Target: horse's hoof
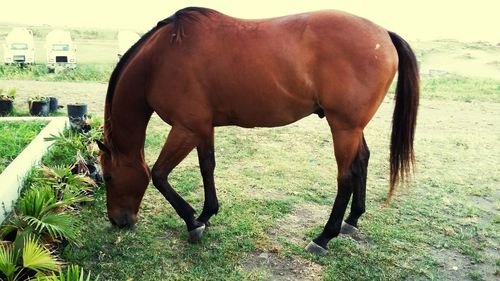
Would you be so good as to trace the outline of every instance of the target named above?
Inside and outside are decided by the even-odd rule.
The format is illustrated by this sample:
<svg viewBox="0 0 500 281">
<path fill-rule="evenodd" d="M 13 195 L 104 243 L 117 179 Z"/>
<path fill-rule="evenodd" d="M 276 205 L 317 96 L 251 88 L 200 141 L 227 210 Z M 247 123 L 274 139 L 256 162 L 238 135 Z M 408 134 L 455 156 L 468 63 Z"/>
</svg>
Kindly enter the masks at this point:
<svg viewBox="0 0 500 281">
<path fill-rule="evenodd" d="M 320 256 L 326 255 L 328 252 L 328 250 L 320 246 L 313 241 L 311 241 L 306 247 L 305 249 L 309 252 L 314 254 Z"/>
<path fill-rule="evenodd" d="M 190 231 L 189 232 L 189 236 L 188 241 L 191 243 L 198 243 L 201 239 L 203 235 L 205 229 L 205 225 L 203 223 L 203 225 L 194 229 Z"/>
<path fill-rule="evenodd" d="M 342 224 L 341 228 L 340 233 L 348 235 L 357 235 L 359 233 L 359 229 L 345 222 L 342 222 Z"/>
</svg>

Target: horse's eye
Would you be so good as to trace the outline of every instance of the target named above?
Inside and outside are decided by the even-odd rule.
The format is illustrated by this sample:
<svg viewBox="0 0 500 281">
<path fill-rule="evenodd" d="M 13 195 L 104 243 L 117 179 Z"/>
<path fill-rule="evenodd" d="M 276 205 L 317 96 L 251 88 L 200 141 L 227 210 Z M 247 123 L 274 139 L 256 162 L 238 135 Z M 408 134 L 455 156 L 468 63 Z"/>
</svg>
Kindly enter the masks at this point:
<svg viewBox="0 0 500 281">
<path fill-rule="evenodd" d="M 111 175 L 107 174 L 104 174 L 103 177 L 104 181 L 107 182 L 111 181 L 112 179 Z"/>
</svg>

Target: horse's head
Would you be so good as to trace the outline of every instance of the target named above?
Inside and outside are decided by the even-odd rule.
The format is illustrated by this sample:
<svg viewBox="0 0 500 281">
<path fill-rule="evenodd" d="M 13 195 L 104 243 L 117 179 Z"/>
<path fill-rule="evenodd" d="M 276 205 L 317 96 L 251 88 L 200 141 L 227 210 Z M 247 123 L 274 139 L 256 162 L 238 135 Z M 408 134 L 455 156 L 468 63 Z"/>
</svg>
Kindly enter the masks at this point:
<svg viewBox="0 0 500 281">
<path fill-rule="evenodd" d="M 129 157 L 110 148 L 101 142 L 97 142 L 101 152 L 101 164 L 106 190 L 108 218 L 112 224 L 121 228 L 133 226 L 137 221 L 137 216 L 140 204 L 149 181 L 149 170 L 143 158 L 137 159 Z"/>
</svg>

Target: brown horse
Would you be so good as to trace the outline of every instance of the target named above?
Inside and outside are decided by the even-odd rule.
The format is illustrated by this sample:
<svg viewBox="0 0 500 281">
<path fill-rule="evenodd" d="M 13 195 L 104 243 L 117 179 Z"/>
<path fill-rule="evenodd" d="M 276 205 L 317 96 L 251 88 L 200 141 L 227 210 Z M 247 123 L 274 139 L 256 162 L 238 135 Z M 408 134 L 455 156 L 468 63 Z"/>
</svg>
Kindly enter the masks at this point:
<svg viewBox="0 0 500 281">
<path fill-rule="evenodd" d="M 396 89 L 390 152 L 390 197 L 399 178 L 404 178 L 409 172 L 414 160 L 413 141 L 419 97 L 419 79 L 416 59 L 409 45 L 399 36 L 382 28 L 367 20 L 339 11 L 322 11 L 264 20 L 240 20 L 205 8 L 185 8 L 161 22 L 146 34 L 123 56 L 111 76 L 106 99 L 104 144 L 100 143 L 102 165 L 107 193 L 107 211 L 111 223 L 120 227 L 131 226 L 136 223 L 140 203 L 150 179 L 187 225 L 191 241 L 199 240 L 211 216 L 217 213 L 219 208 L 214 182 L 214 127 L 230 125 L 245 127 L 271 127 L 287 125 L 313 113 L 326 117 L 334 139 L 334 150 L 338 168 L 338 191 L 330 217 L 321 234 L 308 245 L 307 250 L 319 254 L 326 253 L 327 243 L 341 232 L 355 229 L 359 218 L 365 210 L 365 192 L 369 151 L 363 135 L 363 130 L 381 103 L 397 71 L 399 75 Z M 168 174 L 195 148 L 197 149 L 205 196 L 203 209 L 199 217 L 195 218 L 195 211 L 168 183 Z M 144 145 L 146 128 L 153 111 L 172 127 L 156 163 L 150 172 L 144 158 Z M 353 198 L 350 213 L 343 224 L 343 218 L 352 194 Z"/>
</svg>

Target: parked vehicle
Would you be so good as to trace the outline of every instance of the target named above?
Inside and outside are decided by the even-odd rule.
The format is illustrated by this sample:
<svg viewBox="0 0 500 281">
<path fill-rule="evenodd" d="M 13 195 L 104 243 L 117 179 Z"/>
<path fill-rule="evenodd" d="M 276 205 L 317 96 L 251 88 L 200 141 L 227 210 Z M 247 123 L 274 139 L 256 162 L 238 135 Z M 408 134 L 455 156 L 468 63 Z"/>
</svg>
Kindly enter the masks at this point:
<svg viewBox="0 0 500 281">
<path fill-rule="evenodd" d="M 118 34 L 118 42 L 119 50 L 117 55 L 119 60 L 123 56 L 128 49 L 140 39 L 140 37 L 137 33 L 130 31 L 120 31 Z"/>
<path fill-rule="evenodd" d="M 69 32 L 63 30 L 57 29 L 50 32 L 46 37 L 46 42 L 45 46 L 47 54 L 47 66 L 49 70 L 54 70 L 58 67 L 71 68 L 76 68 L 77 64 L 76 55 L 76 49 L 72 39 Z"/>
<path fill-rule="evenodd" d="M 14 28 L 7 36 L 5 39 L 4 50 L 4 64 L 34 64 L 35 60 L 35 50 L 32 31 L 25 28 Z"/>
</svg>

